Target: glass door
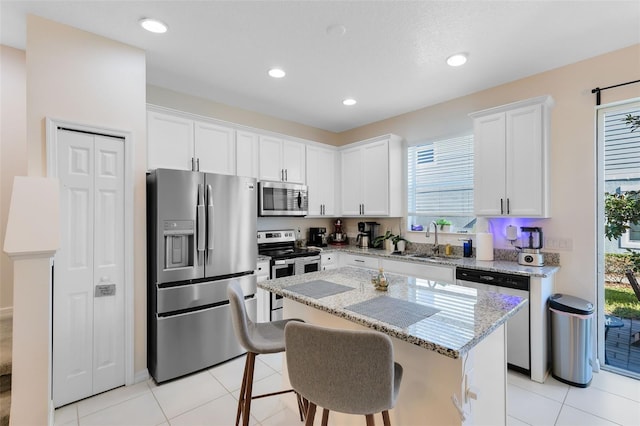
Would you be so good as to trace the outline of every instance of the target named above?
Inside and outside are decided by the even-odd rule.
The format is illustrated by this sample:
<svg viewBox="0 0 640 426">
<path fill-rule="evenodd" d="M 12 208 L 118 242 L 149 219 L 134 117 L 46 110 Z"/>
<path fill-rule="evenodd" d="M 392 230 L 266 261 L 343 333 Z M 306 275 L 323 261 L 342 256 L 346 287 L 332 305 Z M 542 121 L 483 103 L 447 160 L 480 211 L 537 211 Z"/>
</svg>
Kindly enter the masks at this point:
<svg viewBox="0 0 640 426">
<path fill-rule="evenodd" d="M 632 285 L 635 277 L 640 277 L 640 101 L 633 100 L 599 108 L 597 114 L 598 168 L 598 279 L 598 353 L 602 368 L 640 379 L 640 301 Z"/>
</svg>

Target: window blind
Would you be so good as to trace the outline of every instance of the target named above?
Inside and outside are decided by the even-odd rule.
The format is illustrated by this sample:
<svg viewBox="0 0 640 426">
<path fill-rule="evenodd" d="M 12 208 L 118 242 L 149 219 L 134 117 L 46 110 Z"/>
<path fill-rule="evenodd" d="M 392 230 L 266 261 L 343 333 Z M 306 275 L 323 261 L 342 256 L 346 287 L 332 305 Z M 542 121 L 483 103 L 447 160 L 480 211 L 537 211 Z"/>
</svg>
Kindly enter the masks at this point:
<svg viewBox="0 0 640 426">
<path fill-rule="evenodd" d="M 640 109 L 637 108 L 608 114 L 605 115 L 604 123 L 605 147 L 605 180 L 632 179 L 640 178 L 640 128 L 631 133 L 629 125 L 625 123 L 625 119 L 628 114 L 635 116 L 640 115 Z"/>
<path fill-rule="evenodd" d="M 473 216 L 473 135 L 460 137 L 427 143 L 408 147 L 408 216 Z"/>
</svg>

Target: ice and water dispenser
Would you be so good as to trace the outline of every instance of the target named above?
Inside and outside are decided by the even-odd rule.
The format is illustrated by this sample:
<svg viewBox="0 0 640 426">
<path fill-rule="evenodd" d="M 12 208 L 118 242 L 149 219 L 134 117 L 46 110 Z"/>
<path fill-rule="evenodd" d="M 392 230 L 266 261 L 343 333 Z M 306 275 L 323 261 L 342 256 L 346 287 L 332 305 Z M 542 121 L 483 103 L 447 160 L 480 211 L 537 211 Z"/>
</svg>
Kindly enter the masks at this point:
<svg viewBox="0 0 640 426">
<path fill-rule="evenodd" d="M 195 235 L 194 221 L 190 220 L 184 220 L 180 221 L 164 221 L 164 233 L 165 255 L 164 269 L 168 270 L 194 266 L 194 252 L 195 245 L 193 239 Z"/>
</svg>

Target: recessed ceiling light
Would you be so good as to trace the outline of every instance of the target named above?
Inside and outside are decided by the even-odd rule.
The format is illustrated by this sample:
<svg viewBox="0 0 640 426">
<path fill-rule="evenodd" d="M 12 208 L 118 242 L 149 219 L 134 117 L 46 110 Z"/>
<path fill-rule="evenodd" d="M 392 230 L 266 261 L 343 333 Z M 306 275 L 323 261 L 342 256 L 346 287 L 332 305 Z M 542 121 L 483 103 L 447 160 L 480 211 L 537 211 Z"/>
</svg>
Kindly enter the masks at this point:
<svg viewBox="0 0 640 426">
<path fill-rule="evenodd" d="M 339 38 L 343 36 L 346 32 L 346 27 L 340 24 L 334 24 L 336 25 L 331 25 L 326 28 L 326 34 L 330 37 L 335 38 Z"/>
<path fill-rule="evenodd" d="M 164 33 L 168 30 L 168 26 L 164 23 L 158 20 L 149 18 L 144 18 L 139 21 L 139 24 L 146 30 L 155 33 Z"/>
<path fill-rule="evenodd" d="M 273 68 L 268 71 L 269 76 L 273 77 L 274 78 L 283 78 L 286 74 L 284 70 L 277 68 Z"/>
<path fill-rule="evenodd" d="M 451 56 L 447 58 L 446 63 L 447 61 L 447 64 L 453 67 L 461 66 L 467 62 L 468 54 L 466 53 L 459 53 Z"/>
<path fill-rule="evenodd" d="M 354 99 L 352 98 L 348 98 L 343 100 L 343 105 L 348 106 L 352 106 L 356 104 L 358 102 Z"/>
</svg>

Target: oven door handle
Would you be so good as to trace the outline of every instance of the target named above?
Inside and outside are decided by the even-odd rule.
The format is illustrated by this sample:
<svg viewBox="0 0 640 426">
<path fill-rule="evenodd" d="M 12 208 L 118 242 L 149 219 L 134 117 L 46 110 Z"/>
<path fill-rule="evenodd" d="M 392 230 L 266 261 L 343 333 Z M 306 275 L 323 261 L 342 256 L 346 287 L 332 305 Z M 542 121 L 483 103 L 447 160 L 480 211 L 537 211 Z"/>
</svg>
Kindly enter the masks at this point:
<svg viewBox="0 0 640 426">
<path fill-rule="evenodd" d="M 274 260 L 274 266 L 288 265 L 296 263 L 294 259 L 281 259 L 279 260 Z"/>
</svg>

